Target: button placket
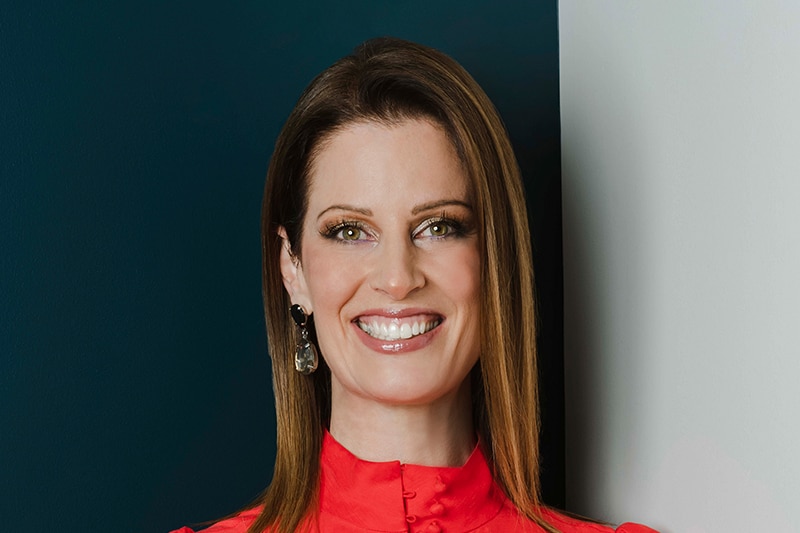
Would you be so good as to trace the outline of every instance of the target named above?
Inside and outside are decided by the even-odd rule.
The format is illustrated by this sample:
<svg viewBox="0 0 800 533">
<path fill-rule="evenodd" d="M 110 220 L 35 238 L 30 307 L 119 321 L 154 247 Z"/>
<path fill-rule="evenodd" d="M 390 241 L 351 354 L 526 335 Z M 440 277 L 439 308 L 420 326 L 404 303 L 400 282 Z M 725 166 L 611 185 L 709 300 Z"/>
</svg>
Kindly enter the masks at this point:
<svg viewBox="0 0 800 533">
<path fill-rule="evenodd" d="M 404 510 L 406 514 L 405 519 L 409 526 L 409 531 L 412 531 L 411 525 L 417 522 L 417 516 L 410 512 L 408 500 L 412 499 L 416 497 L 416 491 L 407 489 L 406 490 L 405 465 L 401 463 L 400 468 L 401 485 L 403 489 L 402 495 L 403 499 Z"/>
<path fill-rule="evenodd" d="M 415 479 L 407 468 L 401 469 L 403 492 L 402 493 L 409 533 L 440 533 L 444 531 L 440 520 L 436 519 L 446 515 L 447 511 L 440 498 L 447 488 L 440 476 L 423 482 L 423 486 L 413 488 L 408 484 L 413 484 Z"/>
</svg>

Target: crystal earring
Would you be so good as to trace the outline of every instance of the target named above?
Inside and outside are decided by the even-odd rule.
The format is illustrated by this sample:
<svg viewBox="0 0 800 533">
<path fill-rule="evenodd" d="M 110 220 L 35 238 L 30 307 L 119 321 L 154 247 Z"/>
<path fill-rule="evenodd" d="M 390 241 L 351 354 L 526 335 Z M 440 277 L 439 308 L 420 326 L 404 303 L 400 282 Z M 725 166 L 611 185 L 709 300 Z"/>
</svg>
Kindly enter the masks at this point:
<svg viewBox="0 0 800 533">
<path fill-rule="evenodd" d="M 316 347 L 308 338 L 309 333 L 307 328 L 308 316 L 302 306 L 295 304 L 290 307 L 291 316 L 298 328 L 299 337 L 295 353 L 295 369 L 302 374 L 307 375 L 312 373 L 317 369 L 318 363 L 318 355 Z"/>
</svg>

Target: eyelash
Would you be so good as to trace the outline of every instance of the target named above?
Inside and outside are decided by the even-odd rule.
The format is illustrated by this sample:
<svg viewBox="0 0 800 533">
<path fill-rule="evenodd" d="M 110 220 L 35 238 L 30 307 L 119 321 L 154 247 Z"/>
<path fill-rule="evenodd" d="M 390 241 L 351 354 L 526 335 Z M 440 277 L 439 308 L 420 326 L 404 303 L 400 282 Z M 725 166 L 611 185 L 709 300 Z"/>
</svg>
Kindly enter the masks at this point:
<svg viewBox="0 0 800 533">
<path fill-rule="evenodd" d="M 338 241 L 349 244 L 360 241 L 363 239 L 352 240 L 344 239 L 340 234 L 347 229 L 355 229 L 363 233 L 367 233 L 365 225 L 358 221 L 346 220 L 342 219 L 341 221 L 334 223 L 327 224 L 320 233 L 324 238 Z"/>
<path fill-rule="evenodd" d="M 422 222 L 417 228 L 414 233 L 414 238 L 436 225 L 443 225 L 448 227 L 448 232 L 443 235 L 432 235 L 427 238 L 436 240 L 462 237 L 468 234 L 469 230 L 466 223 L 453 217 L 443 216 L 432 217 Z M 337 222 L 326 224 L 320 233 L 324 238 L 347 244 L 353 244 L 364 241 L 363 238 L 351 240 L 343 238 L 342 232 L 349 229 L 354 229 L 369 235 L 366 225 L 359 221 L 342 219 Z"/>
<path fill-rule="evenodd" d="M 463 237 L 468 233 L 464 222 L 455 218 L 443 216 L 429 218 L 421 224 L 421 229 L 415 233 L 417 235 L 428 230 L 437 225 L 443 225 L 449 228 L 448 232 L 444 235 L 431 235 L 431 238 L 437 239 L 441 239 Z"/>
</svg>

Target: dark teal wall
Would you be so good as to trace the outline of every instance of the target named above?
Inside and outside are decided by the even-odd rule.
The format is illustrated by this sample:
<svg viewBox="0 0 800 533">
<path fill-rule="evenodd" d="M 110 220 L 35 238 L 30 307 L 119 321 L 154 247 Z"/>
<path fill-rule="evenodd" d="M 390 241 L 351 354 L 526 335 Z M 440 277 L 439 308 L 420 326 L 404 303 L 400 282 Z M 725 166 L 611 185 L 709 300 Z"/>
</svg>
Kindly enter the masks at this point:
<svg viewBox="0 0 800 533">
<path fill-rule="evenodd" d="M 274 139 L 300 91 L 316 73 L 368 37 L 392 34 L 441 48 L 463 62 L 493 98 L 509 126 L 526 177 L 532 210 L 541 301 L 545 426 L 545 492 L 551 503 L 563 503 L 563 451 L 561 349 L 561 276 L 557 22 L 556 2 L 400 1 L 389 2 L 307 2 L 301 8 L 260 2 L 128 2 L 122 3 L 4 2 L 0 9 L 0 481 L 0 515 L 4 531 L 160 531 L 228 513 L 254 497 L 271 478 L 274 417 L 260 297 L 259 212 L 263 178 Z"/>
</svg>

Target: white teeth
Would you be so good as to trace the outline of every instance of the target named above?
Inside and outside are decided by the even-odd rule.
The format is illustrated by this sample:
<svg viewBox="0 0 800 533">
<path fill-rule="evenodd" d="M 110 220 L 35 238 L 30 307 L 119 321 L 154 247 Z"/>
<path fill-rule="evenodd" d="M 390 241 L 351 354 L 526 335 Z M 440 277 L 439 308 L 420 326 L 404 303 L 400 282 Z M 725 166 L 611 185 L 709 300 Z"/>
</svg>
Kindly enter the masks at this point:
<svg viewBox="0 0 800 533">
<path fill-rule="evenodd" d="M 441 323 L 441 319 L 437 319 L 429 321 L 415 321 L 411 323 L 407 322 L 400 323 L 397 319 L 388 323 L 384 322 L 379 324 L 377 320 L 373 320 L 369 323 L 359 321 L 358 326 L 369 335 L 380 340 L 391 341 L 395 341 L 401 339 L 408 339 L 430 331 Z"/>
</svg>

